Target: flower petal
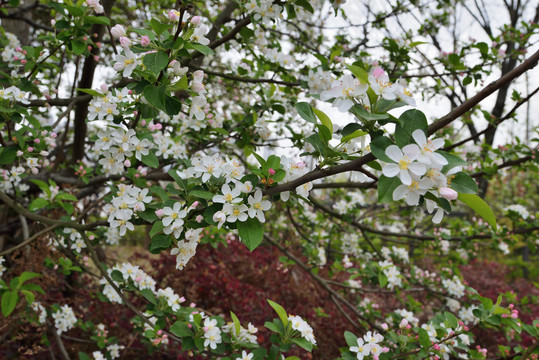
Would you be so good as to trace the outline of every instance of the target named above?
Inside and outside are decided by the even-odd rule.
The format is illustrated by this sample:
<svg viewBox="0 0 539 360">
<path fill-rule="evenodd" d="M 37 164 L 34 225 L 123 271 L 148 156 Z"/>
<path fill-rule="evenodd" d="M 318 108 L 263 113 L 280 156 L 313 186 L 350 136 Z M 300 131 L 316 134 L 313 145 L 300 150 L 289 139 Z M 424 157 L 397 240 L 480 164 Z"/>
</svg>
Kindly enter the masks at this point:
<svg viewBox="0 0 539 360">
<path fill-rule="evenodd" d="M 386 148 L 385 153 L 390 159 L 396 162 L 398 162 L 403 158 L 403 154 L 401 150 L 398 146 L 394 145 L 391 145 Z"/>
</svg>

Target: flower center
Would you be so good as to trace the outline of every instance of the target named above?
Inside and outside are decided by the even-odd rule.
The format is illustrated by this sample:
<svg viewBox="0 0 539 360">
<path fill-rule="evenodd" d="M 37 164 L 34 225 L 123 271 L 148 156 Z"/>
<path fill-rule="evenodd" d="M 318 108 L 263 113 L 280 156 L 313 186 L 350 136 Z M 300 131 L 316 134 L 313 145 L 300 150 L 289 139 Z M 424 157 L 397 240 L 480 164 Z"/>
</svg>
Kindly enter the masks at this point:
<svg viewBox="0 0 539 360">
<path fill-rule="evenodd" d="M 404 156 L 400 161 L 399 159 L 399 168 L 403 170 L 408 170 L 409 165 L 411 162 L 408 157 Z"/>
</svg>

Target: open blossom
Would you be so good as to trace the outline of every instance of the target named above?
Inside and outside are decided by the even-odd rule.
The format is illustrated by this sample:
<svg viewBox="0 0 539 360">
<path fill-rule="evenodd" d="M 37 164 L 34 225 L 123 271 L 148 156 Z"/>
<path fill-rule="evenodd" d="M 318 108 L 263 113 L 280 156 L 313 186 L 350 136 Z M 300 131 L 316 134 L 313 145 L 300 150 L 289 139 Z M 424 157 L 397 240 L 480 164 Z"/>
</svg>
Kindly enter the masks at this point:
<svg viewBox="0 0 539 360">
<path fill-rule="evenodd" d="M 375 94 L 380 95 L 387 100 L 393 100 L 397 98 L 396 90 L 397 88 L 389 81 L 389 77 L 385 71 L 381 68 L 375 68 L 372 73 L 368 78 L 371 87 Z"/>
<path fill-rule="evenodd" d="M 129 77 L 137 66 L 138 62 L 136 55 L 127 47 L 125 47 L 124 50 L 125 55 L 118 54 L 115 59 L 116 61 L 112 68 L 118 72 L 123 72 L 123 77 Z"/>
<path fill-rule="evenodd" d="M 264 210 L 265 212 L 271 208 L 271 203 L 267 200 L 262 200 L 263 195 L 261 190 L 257 190 L 254 195 L 254 198 L 251 194 L 248 199 L 248 203 L 250 207 L 247 214 L 252 218 L 257 217 L 261 223 L 265 222 Z"/>
<path fill-rule="evenodd" d="M 353 78 L 352 75 L 347 74 L 343 76 L 342 81 L 333 81 L 331 89 L 324 91 L 320 94 L 320 100 L 325 101 L 334 98 L 333 106 L 338 108 L 339 111 L 344 112 L 348 111 L 354 104 L 353 99 L 364 95 L 368 89 L 368 85 L 362 83 L 358 80 Z"/>
<path fill-rule="evenodd" d="M 400 200 L 404 198 L 407 204 L 411 206 L 418 205 L 421 195 L 425 195 L 428 189 L 432 186 L 432 182 L 428 179 L 420 179 L 415 176 L 412 176 L 410 185 L 400 184 L 394 191 L 392 195 L 393 200 L 396 201 Z"/>
<path fill-rule="evenodd" d="M 395 161 L 395 163 L 389 163 L 384 165 L 382 169 L 383 174 L 388 177 L 393 177 L 398 176 L 404 185 L 412 185 L 412 175 L 421 176 L 425 174 L 427 169 L 425 165 L 415 161 L 418 157 L 420 153 L 420 150 L 418 146 L 414 144 L 410 144 L 403 147 L 402 150 L 396 145 L 391 145 L 387 147 L 385 153 L 391 160 Z"/>
<path fill-rule="evenodd" d="M 241 195 L 241 189 L 238 187 L 236 187 L 232 190 L 228 184 L 224 184 L 221 189 L 221 191 L 223 195 L 215 195 L 212 199 L 213 202 L 220 203 L 227 203 L 229 204 L 238 203 L 242 201 L 242 199 L 238 197 Z"/>
<path fill-rule="evenodd" d="M 427 140 L 425 133 L 422 130 L 418 129 L 412 132 L 412 136 L 415 141 L 418 145 L 420 149 L 420 153 L 417 158 L 418 160 L 426 165 L 433 165 L 438 167 L 442 167 L 448 163 L 447 159 L 434 151 L 441 148 L 444 146 L 444 140 L 439 138 L 432 140 Z"/>
<path fill-rule="evenodd" d="M 300 332 L 302 337 L 314 345 L 316 345 L 316 341 L 314 335 L 312 327 L 305 321 L 299 316 L 289 316 L 288 319 L 290 321 L 292 329 Z"/>
</svg>

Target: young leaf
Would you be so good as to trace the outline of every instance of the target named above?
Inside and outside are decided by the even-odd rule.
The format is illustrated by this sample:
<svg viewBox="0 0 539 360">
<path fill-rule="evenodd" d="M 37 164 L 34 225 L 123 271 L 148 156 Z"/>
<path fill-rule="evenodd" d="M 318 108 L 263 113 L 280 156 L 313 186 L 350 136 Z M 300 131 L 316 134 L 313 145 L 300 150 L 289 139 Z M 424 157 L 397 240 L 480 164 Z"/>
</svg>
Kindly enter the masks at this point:
<svg viewBox="0 0 539 360">
<path fill-rule="evenodd" d="M 4 317 L 8 316 L 12 313 L 15 308 L 19 298 L 17 291 L 12 290 L 14 291 L 6 291 L 3 295 L 1 301 L 1 310 Z"/>
<path fill-rule="evenodd" d="M 263 229 L 261 224 L 257 218 L 248 218 L 245 222 L 237 221 L 237 227 L 239 235 L 241 240 L 248 248 L 251 252 L 259 246 L 262 241 L 263 237 Z"/>
<path fill-rule="evenodd" d="M 496 219 L 492 210 L 488 204 L 478 196 L 474 194 L 470 194 L 458 193 L 458 199 L 467 205 L 473 210 L 477 213 L 495 230 L 497 230 Z"/>
<path fill-rule="evenodd" d="M 474 179 L 464 172 L 460 172 L 455 175 L 455 177 L 451 179 L 451 188 L 460 193 L 471 194 L 475 194 L 479 191 L 476 183 Z"/>
<path fill-rule="evenodd" d="M 295 106 L 300 116 L 307 121 L 316 124 L 317 122 L 315 115 L 312 108 L 309 103 L 304 102 L 300 102 L 295 105 Z"/>
<path fill-rule="evenodd" d="M 274 309 L 285 327 L 285 329 L 289 321 L 288 320 L 288 316 L 284 308 L 280 305 L 268 299 L 269 300 L 267 300 L 270 306 Z"/>
</svg>

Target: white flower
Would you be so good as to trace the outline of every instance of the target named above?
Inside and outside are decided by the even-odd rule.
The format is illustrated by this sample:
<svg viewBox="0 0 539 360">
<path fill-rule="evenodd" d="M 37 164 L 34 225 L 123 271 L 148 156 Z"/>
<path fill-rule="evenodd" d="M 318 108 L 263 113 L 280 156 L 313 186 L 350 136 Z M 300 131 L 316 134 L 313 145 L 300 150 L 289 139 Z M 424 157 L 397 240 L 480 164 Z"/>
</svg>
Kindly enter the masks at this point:
<svg viewBox="0 0 539 360">
<path fill-rule="evenodd" d="M 190 110 L 190 118 L 194 117 L 198 120 L 204 120 L 205 118 L 205 113 L 203 109 L 202 111 L 202 107 L 207 104 L 207 101 L 205 97 L 201 95 L 197 96 L 192 99 L 192 104 Z"/>
<path fill-rule="evenodd" d="M 525 219 L 529 218 L 530 215 L 527 209 L 523 206 L 518 204 L 514 204 L 505 208 L 504 211 L 509 212 L 511 211 L 516 213 L 520 215 L 523 219 Z"/>
<path fill-rule="evenodd" d="M 71 307 L 67 305 L 63 305 L 58 311 L 52 314 L 52 316 L 55 322 L 55 326 L 57 330 L 58 336 L 65 332 L 73 328 L 77 320 Z"/>
<path fill-rule="evenodd" d="M 350 347 L 350 351 L 353 352 L 357 353 L 357 360 L 361 360 L 366 356 L 370 354 L 370 347 L 365 344 L 363 339 L 358 337 L 357 342 L 357 346 L 354 346 Z"/>
<path fill-rule="evenodd" d="M 113 37 L 118 38 L 123 37 L 121 36 L 126 36 L 126 32 L 123 26 L 119 24 L 117 24 L 110 29 L 110 31 Z"/>
<path fill-rule="evenodd" d="M 254 198 L 251 194 L 248 199 L 248 204 L 251 206 L 248 211 L 248 215 L 252 218 L 257 217 L 261 223 L 265 222 L 264 210 L 265 212 L 271 208 L 271 203 L 267 200 L 262 200 L 262 190 L 257 190 L 254 195 Z"/>
<path fill-rule="evenodd" d="M 246 350 L 242 350 L 242 354 L 240 359 L 239 357 L 238 360 L 252 360 L 252 359 L 254 355 L 255 354 L 250 354 L 245 351 Z"/>
<path fill-rule="evenodd" d="M 354 101 L 352 99 L 359 97 L 365 94 L 368 89 L 368 85 L 360 83 L 361 82 L 348 74 L 343 76 L 341 81 L 333 81 L 331 89 L 324 91 L 320 94 L 320 98 L 323 102 L 335 97 L 333 106 L 338 108 L 339 112 L 346 112 L 354 105 Z"/>
<path fill-rule="evenodd" d="M 213 221 L 217 222 L 218 224 L 218 228 L 220 229 L 226 220 L 227 216 L 224 212 L 220 211 L 217 211 L 213 216 Z"/>
<path fill-rule="evenodd" d="M 104 355 L 99 351 L 94 351 L 92 354 L 94 360 L 106 360 L 106 356 L 105 358 Z"/>
<path fill-rule="evenodd" d="M 432 140 L 427 140 L 425 134 L 422 130 L 418 129 L 412 132 L 412 136 L 415 141 L 420 147 L 420 153 L 417 159 L 426 165 L 433 165 L 437 167 L 442 167 L 448 163 L 447 159 L 434 151 L 441 148 L 444 146 L 444 140 L 440 138 Z"/>
<path fill-rule="evenodd" d="M 418 146 L 414 144 L 408 144 L 401 149 L 395 145 L 391 145 L 386 148 L 385 153 L 390 159 L 397 163 L 388 163 L 383 166 L 382 171 L 385 176 L 392 177 L 398 176 L 404 185 L 412 185 L 412 179 L 411 174 L 418 176 L 423 176 L 426 172 L 426 166 L 423 164 L 415 161 L 421 152 Z"/>
<path fill-rule="evenodd" d="M 427 190 L 431 187 L 432 183 L 429 179 L 418 179 L 414 176 L 413 176 L 410 184 L 408 185 L 401 184 L 395 189 L 392 195 L 393 200 L 397 201 L 405 198 L 406 203 L 410 206 L 418 205 L 420 198 L 420 196 L 425 194 Z"/>
<path fill-rule="evenodd" d="M 371 87 L 375 94 L 380 95 L 387 100 L 393 100 L 397 97 L 396 93 L 397 87 L 390 83 L 389 78 L 387 74 L 382 68 L 375 68 L 372 73 L 368 78 Z"/>
<path fill-rule="evenodd" d="M 229 203 L 223 205 L 223 213 L 227 215 L 228 216 L 226 221 L 227 221 L 231 223 L 235 222 L 238 220 L 242 222 L 246 221 L 248 217 L 247 210 L 248 212 L 248 207 L 244 204 L 227 204 Z"/>
<path fill-rule="evenodd" d="M 225 204 L 226 203 L 230 204 L 237 203 L 241 202 L 242 199 L 238 197 L 241 195 L 241 189 L 238 187 L 236 187 L 232 190 L 228 184 L 224 184 L 221 189 L 221 191 L 223 195 L 215 195 L 212 199 L 213 202 L 217 203 L 221 203 Z"/>
<path fill-rule="evenodd" d="M 173 208 L 167 207 L 163 208 L 163 213 L 165 216 L 162 220 L 164 226 L 168 226 L 175 221 L 183 219 L 187 214 L 186 210 L 182 210 L 182 204 L 178 202 L 174 204 Z M 182 220 L 182 224 L 183 226 L 183 222 Z"/>
<path fill-rule="evenodd" d="M 191 41 L 194 41 L 199 43 L 203 45 L 207 45 L 211 42 L 205 36 L 208 31 L 208 28 L 204 25 L 202 25 L 194 30 L 193 34 L 191 37 Z"/>
<path fill-rule="evenodd" d="M 124 50 L 125 55 L 118 54 L 116 57 L 116 62 L 113 66 L 114 70 L 121 72 L 123 71 L 123 77 L 129 77 L 137 66 L 138 62 L 136 55 L 128 48 L 126 47 Z"/>
</svg>

